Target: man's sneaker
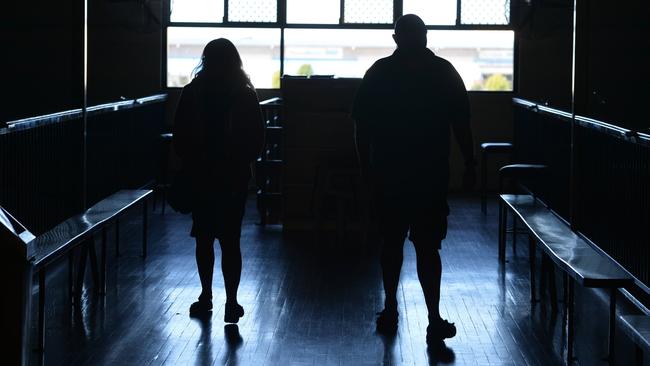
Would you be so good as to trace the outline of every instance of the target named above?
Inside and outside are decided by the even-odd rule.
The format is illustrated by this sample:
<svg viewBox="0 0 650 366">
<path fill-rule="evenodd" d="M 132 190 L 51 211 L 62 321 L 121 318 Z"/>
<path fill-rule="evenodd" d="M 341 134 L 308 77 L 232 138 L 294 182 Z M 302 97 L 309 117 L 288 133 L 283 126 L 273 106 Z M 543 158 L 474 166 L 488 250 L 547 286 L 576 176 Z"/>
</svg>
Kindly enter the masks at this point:
<svg viewBox="0 0 650 366">
<path fill-rule="evenodd" d="M 189 310 L 190 316 L 203 316 L 208 314 L 212 311 L 213 305 L 211 300 L 205 300 L 199 299 L 199 301 L 195 302 L 191 305 Z"/>
<path fill-rule="evenodd" d="M 437 345 L 441 341 L 447 338 L 453 338 L 456 334 L 457 331 L 454 323 L 450 323 L 446 320 L 440 319 L 439 320 L 430 322 L 427 328 L 427 333 L 426 340 L 428 345 Z"/>
<path fill-rule="evenodd" d="M 241 318 L 244 314 L 244 310 L 242 306 L 236 303 L 226 303 L 225 307 L 224 318 L 224 322 L 229 323 L 237 323 L 240 317 Z"/>
<path fill-rule="evenodd" d="M 398 319 L 398 312 L 393 310 L 393 311 L 385 309 L 377 314 L 376 325 L 376 329 L 378 333 L 387 334 L 392 334 L 397 331 Z"/>
</svg>

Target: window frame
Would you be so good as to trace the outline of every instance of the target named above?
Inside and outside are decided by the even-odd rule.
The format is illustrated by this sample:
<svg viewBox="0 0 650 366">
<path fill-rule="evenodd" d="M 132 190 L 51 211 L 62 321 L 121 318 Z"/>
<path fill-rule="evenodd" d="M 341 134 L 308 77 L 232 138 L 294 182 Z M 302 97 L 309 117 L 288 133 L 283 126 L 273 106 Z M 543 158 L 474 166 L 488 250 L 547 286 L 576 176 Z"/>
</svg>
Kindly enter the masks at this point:
<svg viewBox="0 0 650 366">
<path fill-rule="evenodd" d="M 395 22 L 403 13 L 403 0 L 393 0 L 393 23 L 389 24 L 373 23 L 345 23 L 345 0 L 340 0 L 340 16 L 338 24 L 288 23 L 286 19 L 286 10 L 287 0 L 277 0 L 277 11 L 276 22 L 232 22 L 228 20 L 228 12 L 229 0 L 222 0 L 224 4 L 224 14 L 222 22 L 171 22 L 171 0 L 162 0 L 162 6 L 163 18 L 161 42 L 161 77 L 163 88 L 167 90 L 181 89 L 181 87 L 171 87 L 167 85 L 168 41 L 167 33 L 169 27 L 218 28 L 269 28 L 280 29 L 280 75 L 284 75 L 285 54 L 285 29 L 388 29 L 392 30 Z M 487 24 L 461 24 L 461 18 L 462 0 L 456 0 L 456 24 L 450 25 L 426 25 L 427 30 L 506 30 L 514 32 L 512 90 L 508 91 L 501 91 L 467 90 L 471 93 L 510 94 L 516 93 L 517 89 L 518 53 L 518 38 L 512 20 L 514 0 L 510 0 L 510 16 L 508 24 L 493 25 Z"/>
</svg>

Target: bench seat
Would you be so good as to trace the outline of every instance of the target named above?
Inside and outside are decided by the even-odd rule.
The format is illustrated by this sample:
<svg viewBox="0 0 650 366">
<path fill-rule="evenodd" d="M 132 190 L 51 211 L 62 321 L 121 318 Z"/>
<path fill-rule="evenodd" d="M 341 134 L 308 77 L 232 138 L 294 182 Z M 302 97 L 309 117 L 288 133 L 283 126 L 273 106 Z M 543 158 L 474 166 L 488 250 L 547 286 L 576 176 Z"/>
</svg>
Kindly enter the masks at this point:
<svg viewBox="0 0 650 366">
<path fill-rule="evenodd" d="M 520 220 L 535 237 L 544 251 L 554 262 L 558 266 L 576 281 L 580 286 L 595 288 L 618 288 L 633 284 L 633 278 L 611 260 L 600 253 L 587 242 L 571 230 L 569 226 L 545 206 L 537 201 L 530 195 L 519 195 L 503 194 L 500 198 Z"/>
<path fill-rule="evenodd" d="M 105 222 L 116 218 L 125 211 L 130 208 L 146 199 L 153 192 L 150 190 L 121 190 L 96 204 L 89 209 L 84 213 L 73 217 L 56 226 L 52 229 L 37 237 L 32 244 L 34 251 L 33 263 L 36 269 L 41 267 L 61 257 L 62 255 L 73 247 L 75 243 L 85 238 L 94 231 L 102 227 Z"/>
</svg>

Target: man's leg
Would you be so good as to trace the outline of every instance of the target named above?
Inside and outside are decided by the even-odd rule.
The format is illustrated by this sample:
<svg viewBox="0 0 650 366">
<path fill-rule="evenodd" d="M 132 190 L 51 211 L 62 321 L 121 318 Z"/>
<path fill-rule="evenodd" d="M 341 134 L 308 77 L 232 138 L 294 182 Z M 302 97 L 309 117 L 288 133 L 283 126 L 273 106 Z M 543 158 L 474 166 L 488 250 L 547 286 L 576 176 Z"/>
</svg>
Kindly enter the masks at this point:
<svg viewBox="0 0 650 366">
<path fill-rule="evenodd" d="M 397 234 L 392 235 L 387 235 L 384 239 L 381 256 L 381 261 L 383 284 L 385 295 L 384 310 L 390 312 L 397 312 L 397 291 L 401 269 L 403 261 L 403 252 L 404 236 Z"/>
<path fill-rule="evenodd" d="M 430 321 L 438 321 L 441 319 L 439 310 L 441 279 L 441 275 L 442 269 L 440 256 L 437 248 L 428 243 L 414 243 L 417 260 L 417 270 L 418 276 L 424 295 L 429 315 Z"/>
<path fill-rule="evenodd" d="M 237 293 L 240 281 L 242 266 L 242 261 L 239 238 L 230 238 L 228 239 L 220 239 L 220 244 L 222 252 L 221 267 L 224 281 L 226 296 L 226 302 L 232 304 L 237 304 Z"/>
</svg>

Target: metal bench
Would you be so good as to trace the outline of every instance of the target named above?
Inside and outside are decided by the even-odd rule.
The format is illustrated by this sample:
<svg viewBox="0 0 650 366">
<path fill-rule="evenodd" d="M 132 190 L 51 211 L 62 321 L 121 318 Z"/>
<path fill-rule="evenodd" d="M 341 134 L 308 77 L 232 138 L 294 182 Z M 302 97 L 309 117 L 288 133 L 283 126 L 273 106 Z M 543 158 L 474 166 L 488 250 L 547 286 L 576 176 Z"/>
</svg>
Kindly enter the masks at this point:
<svg viewBox="0 0 650 366">
<path fill-rule="evenodd" d="M 530 195 L 514 195 L 504 194 L 500 196 L 499 229 L 499 257 L 503 262 L 505 255 L 505 229 L 507 210 L 512 211 L 521 221 L 529 233 L 529 247 L 531 254 L 531 300 L 535 299 L 534 269 L 535 259 L 535 244 L 537 243 L 554 264 L 564 272 L 565 300 L 568 327 L 567 342 L 567 364 L 571 364 L 573 360 L 574 318 L 573 310 L 574 304 L 574 282 L 583 287 L 608 289 L 610 293 L 609 322 L 609 359 L 614 360 L 614 344 L 616 313 L 616 295 L 618 289 L 633 284 L 633 278 L 616 263 L 591 246 L 588 242 L 572 231 L 566 223 L 539 201 Z M 567 276 L 572 278 L 569 282 Z"/>
<path fill-rule="evenodd" d="M 75 295 L 80 295 L 87 257 L 91 255 L 91 264 L 96 262 L 94 242 L 94 234 L 102 231 L 101 253 L 99 271 L 93 267 L 93 275 L 96 289 L 101 295 L 105 295 L 106 277 L 106 239 L 107 227 L 112 224 L 116 224 L 116 233 L 119 233 L 119 217 L 127 210 L 138 204 L 142 204 L 143 212 L 143 231 L 142 254 L 146 259 L 147 249 L 147 200 L 152 194 L 152 190 L 122 190 L 97 203 L 83 213 L 72 217 L 32 240 L 26 241 L 22 251 L 25 263 L 30 267 L 28 271 L 30 279 L 33 273 L 38 273 L 38 302 L 38 330 L 37 351 L 44 353 L 46 274 L 49 265 L 59 260 L 71 252 L 76 247 L 81 246 L 81 253 L 77 277 L 77 288 L 74 289 Z M 69 294 L 71 299 L 73 294 L 73 270 L 72 255 L 68 255 L 69 261 Z M 119 253 L 119 234 L 116 234 L 116 253 Z"/>
<path fill-rule="evenodd" d="M 622 330 L 629 336 L 636 345 L 636 365 L 643 365 L 644 363 L 643 352 L 650 352 L 650 316 L 644 315 L 629 315 L 620 317 L 621 321 L 620 322 Z"/>
</svg>

